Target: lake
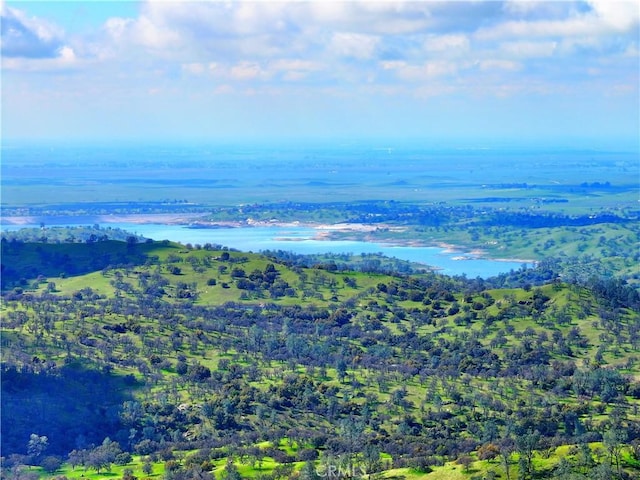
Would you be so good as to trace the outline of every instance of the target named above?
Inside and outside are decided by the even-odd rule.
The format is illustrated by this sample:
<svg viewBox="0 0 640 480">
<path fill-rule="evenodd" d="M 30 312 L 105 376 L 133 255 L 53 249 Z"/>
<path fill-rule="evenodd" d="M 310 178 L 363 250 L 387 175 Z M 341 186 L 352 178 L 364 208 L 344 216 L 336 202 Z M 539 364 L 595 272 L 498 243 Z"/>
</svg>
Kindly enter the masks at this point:
<svg viewBox="0 0 640 480">
<path fill-rule="evenodd" d="M 243 251 L 259 252 L 267 250 L 282 250 L 302 254 L 313 254 L 330 253 L 343 254 L 380 253 L 387 256 L 431 266 L 446 275 L 465 275 L 470 278 L 480 277 L 486 278 L 520 268 L 524 262 L 485 259 L 475 257 L 472 253 L 461 250 L 453 251 L 439 247 L 390 245 L 382 243 L 348 240 L 323 240 L 315 238 L 319 231 L 315 228 L 299 226 L 283 226 L 254 227 L 250 226 L 217 228 L 191 228 L 187 226 L 155 223 L 134 223 L 126 222 L 102 223 L 100 217 L 84 216 L 80 218 L 66 217 L 48 217 L 45 222 L 47 226 L 87 225 L 100 224 L 102 228 L 120 228 L 142 236 L 156 240 L 169 240 L 182 243 L 201 244 L 209 243 L 221 245 Z M 39 227 L 41 219 L 32 224 L 14 225 L 7 223 L 10 219 L 4 219 L 3 230 L 15 230 L 25 227 Z"/>
</svg>

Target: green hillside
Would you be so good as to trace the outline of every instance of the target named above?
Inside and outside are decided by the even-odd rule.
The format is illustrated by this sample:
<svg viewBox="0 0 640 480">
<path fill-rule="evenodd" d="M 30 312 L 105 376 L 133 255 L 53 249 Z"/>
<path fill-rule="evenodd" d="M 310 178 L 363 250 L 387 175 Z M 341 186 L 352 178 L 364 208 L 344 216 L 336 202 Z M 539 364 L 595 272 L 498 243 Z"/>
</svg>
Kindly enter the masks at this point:
<svg viewBox="0 0 640 480">
<path fill-rule="evenodd" d="M 640 365 L 640 302 L 637 291 L 620 280 L 594 279 L 581 283 L 565 283 L 546 266 L 494 280 L 451 278 L 432 273 L 390 275 L 338 268 L 330 262 L 305 267 L 266 256 L 204 246 L 195 248 L 167 242 L 101 241 L 62 244 L 2 242 L 2 478 L 56 477 L 79 478 L 254 478 L 278 480 L 287 478 L 368 477 L 443 479 L 502 478 L 636 478 L 640 472 Z"/>
</svg>

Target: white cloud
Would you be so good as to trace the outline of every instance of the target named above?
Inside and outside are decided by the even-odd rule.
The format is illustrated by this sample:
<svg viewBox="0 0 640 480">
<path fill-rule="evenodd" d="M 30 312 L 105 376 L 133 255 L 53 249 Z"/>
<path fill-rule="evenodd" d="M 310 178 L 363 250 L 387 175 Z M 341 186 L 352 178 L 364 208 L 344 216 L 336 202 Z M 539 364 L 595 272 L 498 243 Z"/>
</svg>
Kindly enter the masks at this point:
<svg viewBox="0 0 640 480">
<path fill-rule="evenodd" d="M 257 63 L 249 62 L 241 62 L 235 65 L 230 68 L 229 74 L 233 79 L 245 81 L 260 78 L 264 78 L 268 77 L 268 72 L 262 69 Z"/>
<path fill-rule="evenodd" d="M 558 42 L 554 41 L 540 41 L 536 42 L 530 41 L 516 41 L 503 43 L 499 48 L 510 57 L 515 57 L 521 59 L 527 58 L 550 57 L 558 50 Z"/>
<path fill-rule="evenodd" d="M 335 33 L 332 37 L 329 46 L 329 50 L 338 56 L 363 60 L 369 59 L 373 58 L 380 40 L 377 36 L 353 33 Z"/>
<path fill-rule="evenodd" d="M 449 34 L 447 35 L 429 35 L 424 42 L 424 49 L 429 52 L 443 52 L 449 54 L 458 53 L 468 51 L 470 47 L 470 43 L 468 37 L 463 34 Z"/>
<path fill-rule="evenodd" d="M 414 82 L 427 81 L 439 77 L 455 75 L 459 70 L 459 66 L 457 63 L 448 61 L 432 61 L 419 64 L 413 64 L 403 61 L 388 61 L 380 63 L 383 70 L 393 71 L 400 79 Z"/>
<path fill-rule="evenodd" d="M 61 62 L 67 63 L 71 63 L 76 61 L 76 56 L 74 51 L 71 47 L 67 46 L 64 46 L 59 49 L 59 58 Z"/>
<path fill-rule="evenodd" d="M 507 0 L 502 5 L 502 9 L 508 17 L 536 19 L 559 19 L 564 18 L 579 11 L 581 2 L 573 1 L 554 1 L 536 0 L 532 1 L 526 0 Z"/>
<path fill-rule="evenodd" d="M 165 49 L 171 47 L 178 47 L 182 42 L 180 34 L 176 31 L 160 17 L 144 13 L 136 19 L 111 18 L 106 21 L 104 29 L 107 33 L 116 44 L 125 49 L 137 46 L 141 46 L 153 49 Z"/>
<path fill-rule="evenodd" d="M 281 59 L 269 63 L 268 68 L 275 74 L 281 74 L 283 80 L 290 82 L 296 82 L 307 78 L 311 73 L 319 71 L 323 69 L 323 65 L 319 62 L 297 59 Z"/>
<path fill-rule="evenodd" d="M 487 71 L 503 70 L 504 71 L 517 71 L 521 69 L 522 65 L 517 62 L 507 60 L 495 59 L 490 59 L 478 62 L 480 70 Z"/>
<path fill-rule="evenodd" d="M 1 45 L 2 57 L 19 58 L 50 59 L 56 57 L 64 41 L 64 31 L 54 24 L 43 19 L 35 17 L 29 17 L 24 11 L 6 6 L 3 2 L 0 11 L 0 21 L 2 25 Z"/>
<path fill-rule="evenodd" d="M 603 2 L 532 2 L 510 1 L 497 4 L 493 2 L 375 2 L 365 1 L 311 2 L 146 2 L 135 19 L 113 18 L 104 24 L 109 40 L 121 61 L 128 59 L 146 64 L 162 61 L 170 71 L 173 62 L 176 69 L 190 75 L 208 74 L 228 80 L 262 82 L 313 80 L 313 83 L 330 81 L 345 84 L 377 80 L 376 74 L 361 71 L 375 62 L 404 61 L 404 66 L 392 69 L 398 81 L 454 75 L 469 65 L 502 61 L 503 70 L 525 69 L 527 61 L 571 56 L 585 48 L 597 51 L 601 37 L 623 30 L 636 20 L 622 20 L 620 14 Z M 629 50 L 628 45 L 621 45 L 620 50 Z"/>
<path fill-rule="evenodd" d="M 301 59 L 280 59 L 268 62 L 242 61 L 231 63 L 211 62 L 207 64 L 202 62 L 183 63 L 180 70 L 187 75 L 196 77 L 206 75 L 220 80 L 245 82 L 250 81 L 258 81 L 262 82 L 269 81 L 277 77 L 287 81 L 298 81 L 304 79 L 312 72 L 320 71 L 323 67 L 320 63 Z"/>
<path fill-rule="evenodd" d="M 296 71 L 309 71 L 318 70 L 322 67 L 319 63 L 312 61 L 308 60 L 296 59 L 280 59 L 270 63 L 270 65 L 273 69 L 283 71 L 281 70 L 289 71 L 293 70 Z"/>
<path fill-rule="evenodd" d="M 383 61 L 380 63 L 381 67 L 385 70 L 397 70 L 397 69 L 405 67 L 408 63 L 406 61 L 396 60 L 392 60 L 390 61 Z"/>
<path fill-rule="evenodd" d="M 374 55 L 379 36 L 395 36 L 424 31 L 431 22 L 428 4 L 419 2 L 269 2 L 148 2 L 143 5 L 139 17 L 128 22 L 123 19 L 110 20 L 105 29 L 111 32 L 112 39 L 124 38 L 130 45 L 165 50 L 162 55 L 195 53 L 219 60 L 250 56 L 267 58 L 317 55 L 328 47 L 335 54 L 344 58 L 367 58 Z"/>
<path fill-rule="evenodd" d="M 56 52 L 56 57 L 52 58 L 24 58 L 20 57 L 4 58 L 2 62 L 2 68 L 8 71 L 31 72 L 65 72 L 77 70 L 87 65 L 78 59 L 72 47 L 66 45 L 59 48 Z"/>
<path fill-rule="evenodd" d="M 117 41 L 121 40 L 126 34 L 131 25 L 134 21 L 133 19 L 116 17 L 112 17 L 107 20 L 104 25 L 104 29 L 110 37 Z"/>
<path fill-rule="evenodd" d="M 640 21 L 640 2 L 635 1 L 592 0 L 588 2 L 592 7 L 599 22 L 617 32 L 628 32 L 635 29 L 637 34 L 637 28 Z"/>
<path fill-rule="evenodd" d="M 637 1 L 626 1 L 595 0 L 584 3 L 591 9 L 573 9 L 565 13 L 564 17 L 543 18 L 508 20 L 496 25 L 480 28 L 476 33 L 477 38 L 483 40 L 489 40 L 514 37 L 525 38 L 587 36 L 601 37 L 613 34 L 625 33 L 630 34 L 637 38 L 637 30 L 640 14 L 640 9 Z M 510 4 L 512 11 L 514 4 Z"/>
<path fill-rule="evenodd" d="M 179 35 L 175 32 L 165 26 L 156 24 L 153 20 L 145 16 L 139 18 L 135 24 L 134 34 L 137 41 L 141 44 L 148 47 L 160 49 L 166 48 L 170 46 L 175 46 L 179 39 Z"/>
<path fill-rule="evenodd" d="M 318 91 L 329 86 L 334 95 L 361 89 L 364 84 L 398 94 L 430 84 L 430 92 L 450 92 L 464 85 L 481 90 L 483 84 L 516 77 L 552 86 L 567 70 L 577 78 L 606 57 L 612 60 L 612 72 L 620 59 L 637 58 L 637 2 L 590 1 L 544 2 L 509 1 L 505 2 L 339 1 L 246 2 L 198 1 L 149 1 L 141 4 L 138 14 L 131 18 L 114 17 L 106 20 L 101 31 L 70 36 L 41 21 L 29 24 L 35 38 L 49 49 L 49 58 L 6 59 L 2 68 L 34 71 L 41 69 L 71 71 L 85 65 L 96 65 L 94 79 L 108 89 L 109 82 L 148 82 L 143 89 L 160 83 L 167 88 L 178 79 L 190 78 L 190 85 L 211 92 L 216 84 L 224 85 L 238 94 L 280 88 L 285 92 L 304 87 Z M 435 84 L 449 82 L 446 88 L 437 89 Z M 27 25 L 28 15 L 22 15 L 22 24 Z M 45 43 L 48 37 L 56 45 Z"/>
<path fill-rule="evenodd" d="M 410 34 L 423 31 L 432 23 L 429 2 L 375 1 L 318 1 L 316 2 L 301 2 L 305 6 L 302 10 L 304 17 L 298 19 L 317 26 L 336 30 L 381 35 L 395 35 Z"/>
</svg>

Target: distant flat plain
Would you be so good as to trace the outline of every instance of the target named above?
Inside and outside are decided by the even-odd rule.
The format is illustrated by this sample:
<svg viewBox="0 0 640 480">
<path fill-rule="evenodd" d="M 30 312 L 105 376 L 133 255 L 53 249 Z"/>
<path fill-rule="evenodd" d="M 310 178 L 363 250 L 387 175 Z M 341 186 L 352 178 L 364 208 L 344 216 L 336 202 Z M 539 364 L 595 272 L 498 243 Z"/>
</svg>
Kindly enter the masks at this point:
<svg viewBox="0 0 640 480">
<path fill-rule="evenodd" d="M 14 209 L 56 207 L 79 211 L 89 208 L 107 208 L 106 203 L 126 204 L 166 205 L 166 210 L 185 211 L 198 207 L 259 203 L 387 200 L 422 203 L 447 202 L 529 209 L 545 200 L 545 208 L 567 212 L 587 211 L 591 209 L 637 207 L 638 175 L 638 152 L 631 150 L 610 150 L 526 147 L 511 147 L 400 145 L 382 143 L 378 145 L 353 144 L 337 146 L 315 145 L 115 145 L 7 144 L 2 147 L 2 203 L 5 216 L 17 213 Z M 139 212 L 141 205 L 132 205 L 130 209 Z"/>
</svg>

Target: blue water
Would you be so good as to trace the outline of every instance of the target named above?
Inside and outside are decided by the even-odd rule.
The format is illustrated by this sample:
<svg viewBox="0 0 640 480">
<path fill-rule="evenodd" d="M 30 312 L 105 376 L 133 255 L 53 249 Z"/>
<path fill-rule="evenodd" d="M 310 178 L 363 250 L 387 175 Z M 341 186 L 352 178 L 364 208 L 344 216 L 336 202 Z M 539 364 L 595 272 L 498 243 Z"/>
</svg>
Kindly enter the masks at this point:
<svg viewBox="0 0 640 480">
<path fill-rule="evenodd" d="M 315 254 L 330 253 L 343 254 L 380 253 L 387 256 L 428 265 L 447 275 L 465 275 L 469 278 L 481 277 L 486 278 L 520 268 L 524 263 L 516 261 L 503 261 L 475 258 L 468 252 L 460 251 L 453 252 L 437 247 L 413 246 L 401 246 L 372 242 L 345 240 L 319 240 L 314 238 L 318 232 L 314 228 L 302 227 L 251 227 L 194 229 L 179 225 L 120 223 L 102 223 L 101 228 L 120 228 L 142 236 L 156 240 L 169 240 L 183 243 L 200 244 L 211 243 L 249 252 L 259 252 L 267 250 L 282 250 L 302 254 Z M 51 216 L 46 223 L 48 227 L 59 225 L 93 225 L 99 222 L 97 218 L 83 217 L 84 223 L 62 218 L 55 222 Z M 25 227 L 39 227 L 39 223 L 28 225 L 3 225 L 2 230 L 15 230 Z"/>
<path fill-rule="evenodd" d="M 322 145 L 294 144 L 288 145 L 126 144 L 100 145 L 15 143 L 1 146 L 2 209 L 6 215 L 22 215 L 21 211 L 52 212 L 102 212 L 106 215 L 160 210 L 170 212 L 173 206 L 180 206 L 270 205 L 287 210 L 290 205 L 335 202 L 334 209 L 348 203 L 379 200 L 440 204 L 453 199 L 474 201 L 481 197 L 500 197 L 510 201 L 511 190 L 530 189 L 517 194 L 512 208 L 528 208 L 540 199 L 565 200 L 566 193 L 581 183 L 606 182 L 623 192 L 637 190 L 637 145 L 613 151 L 595 146 L 451 145 L 380 142 L 373 144 L 359 143 Z M 75 224 L 119 227 L 156 240 L 167 239 L 184 243 L 213 243 L 247 251 L 286 250 L 298 253 L 378 253 L 439 268 L 445 274 L 487 277 L 520 268 L 521 261 L 502 262 L 476 258 L 461 260 L 468 252 L 449 252 L 433 247 L 407 247 L 357 241 L 323 241 L 315 239 L 315 230 L 302 228 L 280 228 L 191 229 L 173 225 L 122 223 L 106 223 L 103 218 L 87 216 L 51 217 L 43 220 L 47 226 Z M 39 226 L 40 219 L 32 218 L 32 222 Z"/>
</svg>

